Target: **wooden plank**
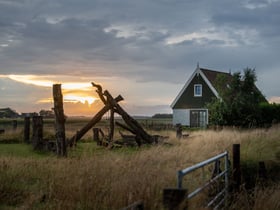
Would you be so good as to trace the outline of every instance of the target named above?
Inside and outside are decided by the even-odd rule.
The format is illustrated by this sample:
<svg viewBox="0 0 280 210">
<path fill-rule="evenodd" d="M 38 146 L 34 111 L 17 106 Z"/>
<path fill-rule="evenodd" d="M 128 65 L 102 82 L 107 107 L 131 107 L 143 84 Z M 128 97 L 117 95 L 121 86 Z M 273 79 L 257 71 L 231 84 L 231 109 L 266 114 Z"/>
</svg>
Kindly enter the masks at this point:
<svg viewBox="0 0 280 210">
<path fill-rule="evenodd" d="M 125 125 L 119 122 L 115 122 L 117 123 L 115 124 L 122 128 L 130 132 L 131 132 L 131 133 L 136 135 L 136 132 Z"/>
</svg>

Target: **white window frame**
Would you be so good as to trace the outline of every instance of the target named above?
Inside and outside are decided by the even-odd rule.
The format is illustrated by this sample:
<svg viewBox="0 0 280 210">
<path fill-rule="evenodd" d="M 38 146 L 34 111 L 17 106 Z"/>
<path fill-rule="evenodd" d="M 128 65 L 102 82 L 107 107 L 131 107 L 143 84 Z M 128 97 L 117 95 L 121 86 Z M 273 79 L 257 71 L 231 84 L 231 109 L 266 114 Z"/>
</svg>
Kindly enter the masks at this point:
<svg viewBox="0 0 280 210">
<path fill-rule="evenodd" d="M 194 84 L 194 97 L 202 97 L 202 84 Z M 197 94 L 196 91 L 196 87 L 200 87 L 200 91 L 201 89 L 200 94 Z"/>
</svg>

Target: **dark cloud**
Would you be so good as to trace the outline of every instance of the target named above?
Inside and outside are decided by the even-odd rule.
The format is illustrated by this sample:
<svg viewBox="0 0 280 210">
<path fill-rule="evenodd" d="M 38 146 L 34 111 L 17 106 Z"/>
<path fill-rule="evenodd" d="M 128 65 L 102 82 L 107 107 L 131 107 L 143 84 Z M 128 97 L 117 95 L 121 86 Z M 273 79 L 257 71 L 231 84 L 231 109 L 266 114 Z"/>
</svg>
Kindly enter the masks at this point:
<svg viewBox="0 0 280 210">
<path fill-rule="evenodd" d="M 278 57 L 279 53 L 279 42 L 280 2 L 275 0 L 245 1 L 210 1 L 202 0 L 198 1 L 170 0 L 145 0 L 141 1 L 131 0 L 116 1 L 112 0 L 48 0 L 0 0 L 0 68 L 1 74 L 62 74 L 81 75 L 114 76 L 130 78 L 141 83 L 145 82 L 158 81 L 172 83 L 183 83 L 196 67 L 196 63 L 200 62 L 201 66 L 212 69 L 239 71 L 248 66 L 256 68 L 259 78 L 265 80 L 261 85 L 268 90 L 270 85 L 277 85 L 276 81 L 270 84 L 269 79 L 279 73 L 275 70 L 280 64 Z M 275 90 L 267 93 L 267 95 L 275 94 Z"/>
</svg>

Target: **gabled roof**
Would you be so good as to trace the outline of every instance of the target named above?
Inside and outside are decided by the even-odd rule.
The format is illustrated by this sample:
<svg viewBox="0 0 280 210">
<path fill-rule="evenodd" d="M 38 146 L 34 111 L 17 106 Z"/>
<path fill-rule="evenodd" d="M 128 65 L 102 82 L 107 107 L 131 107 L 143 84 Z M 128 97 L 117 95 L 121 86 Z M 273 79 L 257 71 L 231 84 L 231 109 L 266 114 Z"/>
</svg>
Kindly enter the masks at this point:
<svg viewBox="0 0 280 210">
<path fill-rule="evenodd" d="M 231 76 L 231 74 L 230 73 L 222 72 L 219 71 L 202 68 L 199 67 L 199 64 L 196 69 L 191 76 L 179 93 L 173 102 L 172 101 L 171 107 L 173 108 L 182 95 L 185 91 L 193 79 L 195 75 L 200 74 L 208 86 L 216 97 L 219 98 L 219 95 L 215 87 L 215 80 L 217 79 L 218 75 L 224 75 L 227 79 L 227 77 L 230 78 Z"/>
<path fill-rule="evenodd" d="M 17 112 L 8 107 L 9 108 L 0 108 L 0 117 L 18 117 L 19 115 Z"/>
<path fill-rule="evenodd" d="M 230 79 L 232 76 L 230 73 L 222 72 L 214 70 L 204 69 L 206 68 L 200 68 L 200 69 L 212 85 L 216 88 L 216 83 L 218 76 L 222 76 L 221 75 L 227 79 L 227 81 L 230 81 Z"/>
</svg>

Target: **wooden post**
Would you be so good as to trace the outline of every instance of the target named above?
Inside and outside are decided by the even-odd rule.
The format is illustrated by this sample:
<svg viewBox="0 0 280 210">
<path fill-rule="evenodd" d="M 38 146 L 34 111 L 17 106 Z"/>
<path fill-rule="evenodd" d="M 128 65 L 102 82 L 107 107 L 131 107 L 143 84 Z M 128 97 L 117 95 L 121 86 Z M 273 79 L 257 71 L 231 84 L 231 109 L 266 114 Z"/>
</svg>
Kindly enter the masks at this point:
<svg viewBox="0 0 280 210">
<path fill-rule="evenodd" d="M 153 143 L 154 141 L 153 137 L 148 134 L 141 126 L 138 122 L 125 112 L 121 106 L 114 100 L 110 93 L 106 90 L 105 89 L 104 94 L 107 98 L 107 102 L 113 107 L 114 107 L 116 112 L 121 115 L 126 124 L 130 126 L 133 131 L 134 129 L 134 131 L 138 137 L 139 137 L 147 143 Z"/>
<path fill-rule="evenodd" d="M 239 188 L 241 184 L 241 176 L 240 159 L 240 144 L 233 144 L 233 186 L 235 191 L 239 191 Z"/>
<path fill-rule="evenodd" d="M 25 117 L 24 120 L 24 142 L 26 143 L 30 143 L 30 117 Z"/>
<path fill-rule="evenodd" d="M 109 104 L 105 105 L 90 121 L 69 140 L 69 145 L 72 146 L 74 142 L 80 140 L 84 134 L 90 130 L 93 126 L 101 120 L 103 115 L 108 111 L 111 109 L 111 105 Z M 124 99 L 119 95 L 116 99 L 115 97 L 115 101 L 118 102 Z"/>
<path fill-rule="evenodd" d="M 177 189 L 164 189 L 163 192 L 163 205 L 165 209 L 170 210 L 175 210 L 179 209 L 182 210 L 186 210 L 188 209 L 187 194 L 187 189 L 179 189 L 175 188 Z"/>
<path fill-rule="evenodd" d="M 181 124 L 176 124 L 176 137 L 177 139 L 181 139 L 182 137 L 182 129 L 183 131 L 182 126 Z"/>
<path fill-rule="evenodd" d="M 17 129 L 17 120 L 13 120 L 12 122 L 13 130 L 16 131 Z"/>
<path fill-rule="evenodd" d="M 99 136 L 99 128 L 93 128 L 93 141 L 99 142 L 100 141 Z"/>
<path fill-rule="evenodd" d="M 54 84 L 53 87 L 53 94 L 54 104 L 55 122 L 56 137 L 57 149 L 57 155 L 60 156 L 67 156 L 67 153 L 65 137 L 65 119 L 63 107 L 63 97 L 61 89 L 61 84 Z"/>
<path fill-rule="evenodd" d="M 113 141 L 114 133 L 114 109 L 112 109 L 114 108 L 110 109 L 110 128 L 108 138 L 109 142 L 112 142 Z"/>
<path fill-rule="evenodd" d="M 99 133 L 101 133 L 101 135 L 104 135 L 102 130 L 99 128 L 93 128 L 93 141 L 95 141 L 99 147 L 100 146 L 102 145 L 102 140 L 100 138 Z"/>
<path fill-rule="evenodd" d="M 43 117 L 41 116 L 33 116 L 32 121 L 33 132 L 32 137 L 32 141 L 33 149 L 38 150 L 38 149 L 42 149 L 43 143 Z"/>
</svg>

